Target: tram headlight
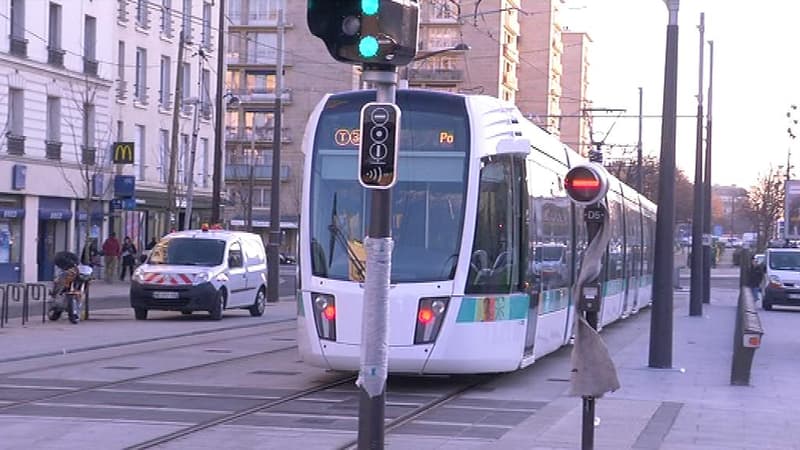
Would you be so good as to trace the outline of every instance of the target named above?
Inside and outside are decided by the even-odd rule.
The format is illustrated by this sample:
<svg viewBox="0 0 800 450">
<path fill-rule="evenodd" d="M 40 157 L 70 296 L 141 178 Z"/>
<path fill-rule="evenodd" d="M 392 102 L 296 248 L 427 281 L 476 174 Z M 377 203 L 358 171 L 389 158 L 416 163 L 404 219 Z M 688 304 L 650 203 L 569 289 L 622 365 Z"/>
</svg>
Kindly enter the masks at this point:
<svg viewBox="0 0 800 450">
<path fill-rule="evenodd" d="M 417 320 L 414 339 L 414 344 L 427 344 L 435 341 L 437 337 L 446 313 L 447 307 L 449 301 L 449 297 L 436 297 L 432 298 L 424 298 L 420 299 L 416 318 Z"/>
<path fill-rule="evenodd" d="M 314 312 L 314 318 L 318 335 L 318 338 L 335 341 L 336 339 L 336 313 L 335 300 L 334 295 L 311 292 L 312 306 Z"/>
</svg>

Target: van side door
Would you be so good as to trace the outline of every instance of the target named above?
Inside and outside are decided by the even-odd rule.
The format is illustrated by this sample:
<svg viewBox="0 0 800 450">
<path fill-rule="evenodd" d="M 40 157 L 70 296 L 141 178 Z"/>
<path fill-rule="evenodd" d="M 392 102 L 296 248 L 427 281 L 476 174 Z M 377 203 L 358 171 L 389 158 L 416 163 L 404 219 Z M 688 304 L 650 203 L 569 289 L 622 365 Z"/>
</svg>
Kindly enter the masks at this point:
<svg viewBox="0 0 800 450">
<path fill-rule="evenodd" d="M 265 249 L 261 240 L 254 237 L 242 241 L 246 257 L 247 281 L 248 295 L 251 304 L 255 300 L 258 289 L 262 286 L 266 286 L 266 281 L 267 271 Z"/>
<path fill-rule="evenodd" d="M 231 243 L 229 248 L 227 261 L 228 273 L 228 281 L 227 285 L 228 291 L 228 301 L 227 303 L 229 307 L 236 307 L 244 305 L 247 288 L 247 273 L 245 265 L 245 258 L 240 241 L 236 240 Z"/>
</svg>

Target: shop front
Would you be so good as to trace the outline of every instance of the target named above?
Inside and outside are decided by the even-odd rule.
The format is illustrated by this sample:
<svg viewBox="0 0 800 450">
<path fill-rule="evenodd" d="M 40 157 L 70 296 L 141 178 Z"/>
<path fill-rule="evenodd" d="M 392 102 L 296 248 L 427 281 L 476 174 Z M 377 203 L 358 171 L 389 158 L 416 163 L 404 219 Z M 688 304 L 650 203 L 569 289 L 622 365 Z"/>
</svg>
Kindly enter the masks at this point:
<svg viewBox="0 0 800 450">
<path fill-rule="evenodd" d="M 55 273 L 54 261 L 56 252 L 68 250 L 68 225 L 73 216 L 71 205 L 71 199 L 51 197 L 39 197 L 38 224 L 38 238 L 37 253 L 38 281 L 51 281 Z"/>
<path fill-rule="evenodd" d="M 86 247 L 87 243 L 92 243 L 99 250 L 103 244 L 101 239 L 105 215 L 103 209 L 104 207 L 102 201 L 90 201 L 88 209 L 85 205 L 85 201 L 79 201 L 76 209 L 77 219 L 75 226 L 75 240 L 76 244 L 75 249 L 82 257 Z"/>
<path fill-rule="evenodd" d="M 279 249 L 280 252 L 290 256 L 297 256 L 297 245 L 299 216 L 283 216 L 280 221 L 281 237 L 281 243 Z M 270 228 L 270 218 L 265 216 L 253 216 L 253 233 L 261 235 L 265 245 L 268 245 Z M 240 216 L 236 216 L 229 221 L 230 229 L 235 230 L 246 231 L 248 227 L 245 219 Z"/>
<path fill-rule="evenodd" d="M 23 232 L 23 222 L 25 210 L 24 210 L 21 196 L 5 195 L 0 195 L 0 283 L 12 283 L 21 281 L 21 275 Z"/>
</svg>

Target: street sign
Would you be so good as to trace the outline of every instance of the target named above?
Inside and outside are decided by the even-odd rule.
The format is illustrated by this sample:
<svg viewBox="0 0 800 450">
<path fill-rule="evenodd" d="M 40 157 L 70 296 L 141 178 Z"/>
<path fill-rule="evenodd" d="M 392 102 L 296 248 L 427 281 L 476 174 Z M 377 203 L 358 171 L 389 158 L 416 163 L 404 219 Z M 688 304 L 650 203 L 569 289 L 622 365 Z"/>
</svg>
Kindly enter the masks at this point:
<svg viewBox="0 0 800 450">
<path fill-rule="evenodd" d="M 110 212 L 121 210 L 126 210 L 130 211 L 136 209 L 136 198 L 116 198 L 110 200 Z"/>
<path fill-rule="evenodd" d="M 399 142 L 399 131 L 401 112 L 396 104 L 371 102 L 364 105 L 361 111 L 359 157 L 359 181 L 365 188 L 378 189 L 389 189 L 396 183 L 398 154 L 397 149 Z"/>
<path fill-rule="evenodd" d="M 135 150 L 133 142 L 114 142 L 113 147 L 113 164 L 134 164 L 134 150 Z"/>
<path fill-rule="evenodd" d="M 114 179 L 114 197 L 119 198 L 133 197 L 135 193 L 135 176 L 127 175 L 116 175 Z"/>
</svg>

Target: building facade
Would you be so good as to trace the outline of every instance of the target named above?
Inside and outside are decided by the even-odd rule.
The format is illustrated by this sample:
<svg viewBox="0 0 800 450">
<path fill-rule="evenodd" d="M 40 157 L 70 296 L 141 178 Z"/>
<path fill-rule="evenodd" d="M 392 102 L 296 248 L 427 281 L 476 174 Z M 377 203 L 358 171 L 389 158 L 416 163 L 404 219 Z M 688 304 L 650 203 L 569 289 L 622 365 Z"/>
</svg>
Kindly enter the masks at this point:
<svg viewBox="0 0 800 450">
<path fill-rule="evenodd" d="M 589 51 L 591 39 L 587 33 L 565 31 L 562 33 L 563 43 L 562 67 L 564 72 L 561 81 L 563 94 L 560 99 L 560 134 L 562 142 L 583 155 L 587 155 L 592 143 L 591 130 L 591 116 L 585 112 L 590 106 L 587 93 L 589 87 L 588 76 L 590 66 L 589 59 Z"/>
</svg>

